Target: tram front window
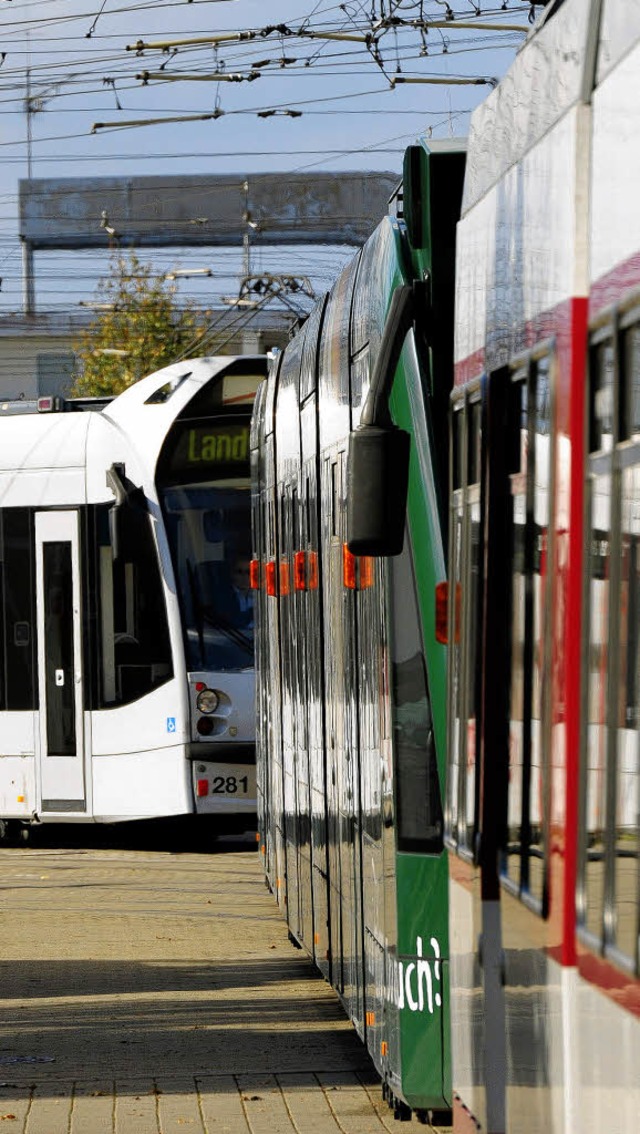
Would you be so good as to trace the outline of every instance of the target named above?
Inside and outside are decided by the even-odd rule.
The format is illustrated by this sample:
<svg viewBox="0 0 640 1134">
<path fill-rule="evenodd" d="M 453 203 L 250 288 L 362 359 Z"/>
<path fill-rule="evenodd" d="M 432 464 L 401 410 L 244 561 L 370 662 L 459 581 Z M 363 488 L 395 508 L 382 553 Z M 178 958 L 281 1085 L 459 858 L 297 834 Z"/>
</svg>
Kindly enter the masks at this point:
<svg viewBox="0 0 640 1134">
<path fill-rule="evenodd" d="M 237 671 L 253 667 L 253 596 L 249 586 L 250 493 L 248 484 L 243 481 L 229 482 L 186 485 L 164 489 L 162 503 L 181 605 L 188 670 Z"/>
</svg>

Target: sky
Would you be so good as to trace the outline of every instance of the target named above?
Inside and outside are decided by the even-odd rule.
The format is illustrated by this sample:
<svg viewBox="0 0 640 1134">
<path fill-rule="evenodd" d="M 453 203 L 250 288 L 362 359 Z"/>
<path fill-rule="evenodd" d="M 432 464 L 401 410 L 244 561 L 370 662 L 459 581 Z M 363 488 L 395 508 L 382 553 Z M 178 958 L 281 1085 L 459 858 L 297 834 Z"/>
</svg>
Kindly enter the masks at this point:
<svg viewBox="0 0 640 1134">
<path fill-rule="evenodd" d="M 310 171 L 386 170 L 400 173 L 404 148 L 419 136 L 465 136 L 471 111 L 505 72 L 530 27 L 531 0 L 348 0 L 340 5 L 327 0 L 140 0 L 0 0 L 0 316 L 20 311 L 22 302 L 22 256 L 18 233 L 18 183 L 21 178 L 204 174 Z M 105 255 L 85 252 L 38 253 L 36 259 L 37 311 L 72 311 L 96 298 L 96 280 L 108 271 L 109 247 L 105 234 Z M 178 298 L 212 306 L 237 293 L 242 264 L 238 249 L 166 249 L 142 253 L 157 271 L 211 268 L 212 276 L 179 277 Z M 250 270 L 309 276 L 317 293 L 327 289 L 352 251 L 344 247 L 253 250 Z M 237 81 L 211 79 L 220 74 L 242 76 Z M 238 32 L 256 33 L 239 40 Z"/>
</svg>

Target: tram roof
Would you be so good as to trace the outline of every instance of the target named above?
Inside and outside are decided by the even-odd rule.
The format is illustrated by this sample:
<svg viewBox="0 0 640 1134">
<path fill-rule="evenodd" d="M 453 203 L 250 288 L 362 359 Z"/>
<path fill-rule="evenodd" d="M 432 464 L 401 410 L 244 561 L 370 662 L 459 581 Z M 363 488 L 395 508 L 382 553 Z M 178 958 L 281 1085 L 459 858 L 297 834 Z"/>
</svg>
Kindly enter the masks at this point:
<svg viewBox="0 0 640 1134">
<path fill-rule="evenodd" d="M 172 364 L 142 379 L 110 401 L 83 399 L 78 400 L 50 399 L 53 403 L 47 412 L 39 412 L 36 403 L 24 402 L 21 411 L 5 402 L 0 407 L 0 474 L 50 473 L 72 469 L 86 469 L 88 479 L 93 481 L 97 470 L 91 470 L 94 447 L 105 453 L 110 447 L 106 434 L 112 434 L 113 445 L 129 456 L 140 472 L 152 477 L 162 444 L 172 424 L 202 387 L 235 363 L 242 362 L 250 375 L 252 363 L 263 373 L 265 355 L 249 356 L 207 356 Z"/>
</svg>

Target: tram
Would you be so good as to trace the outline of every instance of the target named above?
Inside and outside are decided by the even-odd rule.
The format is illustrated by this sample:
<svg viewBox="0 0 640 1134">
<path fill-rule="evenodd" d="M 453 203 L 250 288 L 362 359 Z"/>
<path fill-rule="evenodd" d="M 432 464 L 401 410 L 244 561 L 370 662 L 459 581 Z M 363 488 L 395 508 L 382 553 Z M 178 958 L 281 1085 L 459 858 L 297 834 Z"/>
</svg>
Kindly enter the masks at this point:
<svg viewBox="0 0 640 1134">
<path fill-rule="evenodd" d="M 452 373 L 454 239 L 461 198 L 465 151 L 455 142 L 409 148 L 403 178 L 390 212 L 274 364 L 256 402 L 252 431 L 253 583 L 256 589 L 258 699 L 258 824 L 267 877 L 288 921 L 289 931 L 335 987 L 378 1069 L 397 1117 L 448 1120 L 451 1106 L 449 1043 L 447 877 L 443 819 L 445 743 L 445 648 L 436 642 L 432 595 L 445 570 L 447 389 L 436 380 L 439 372 Z M 390 407 L 395 420 L 413 436 L 406 533 L 403 508 L 398 505 L 391 559 L 349 550 L 346 514 L 349 440 L 360 423 L 387 420 L 390 392 L 382 388 L 388 375 L 395 376 Z M 366 492 L 370 466 L 355 475 Z"/>
<path fill-rule="evenodd" d="M 19 834 L 35 823 L 100 822 L 191 816 L 203 834 L 256 826 L 253 610 L 249 588 L 250 534 L 249 431 L 254 396 L 267 371 L 267 357 L 203 357 L 177 363 L 144 378 L 112 400 L 48 398 L 0 404 L 0 819 L 3 837 Z"/>
<path fill-rule="evenodd" d="M 462 215 L 458 231 L 454 392 L 452 396 L 449 573 L 449 738 L 446 828 L 450 855 L 452 1028 L 456 1130 L 561 1134 L 602 1130 L 630 1134 L 640 1122 L 640 262 L 640 220 L 636 201 L 640 175 L 640 5 L 626 0 L 565 0 L 540 20 L 504 80 L 472 117 Z"/>
<path fill-rule="evenodd" d="M 398 1117 L 438 1115 L 450 1104 L 455 1134 L 572 1134 L 595 1130 L 631 1134 L 640 1120 L 640 265 L 640 4 L 635 0 L 556 0 L 538 20 L 505 78 L 472 116 L 459 224 L 453 220 L 459 195 L 438 170 L 438 147 L 411 147 L 393 210 L 278 361 L 259 399 L 252 432 L 254 580 L 258 610 L 259 828 L 267 874 L 295 937 L 337 989 L 370 1051 Z M 438 210 L 448 203 L 450 228 Z"/>
</svg>

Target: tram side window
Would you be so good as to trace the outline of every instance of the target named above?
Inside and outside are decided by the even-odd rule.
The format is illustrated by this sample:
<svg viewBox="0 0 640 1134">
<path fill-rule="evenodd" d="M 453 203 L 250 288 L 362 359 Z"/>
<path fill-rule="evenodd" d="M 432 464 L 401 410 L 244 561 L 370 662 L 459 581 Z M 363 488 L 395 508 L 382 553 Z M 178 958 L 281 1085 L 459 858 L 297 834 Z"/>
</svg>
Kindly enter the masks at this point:
<svg viewBox="0 0 640 1134">
<path fill-rule="evenodd" d="M 640 457 L 640 327 L 637 322 L 601 330 L 590 351 L 589 382 L 590 451 L 587 482 L 588 541 L 586 687 L 587 720 L 584 735 L 581 798 L 583 836 L 578 897 L 578 919 L 585 933 L 621 963 L 639 972 L 640 898 L 640 531 L 637 512 Z"/>
<path fill-rule="evenodd" d="M 37 708 L 36 667 L 34 541 L 32 513 L 27 509 L 4 509 L 1 514 L 0 537 L 0 639 L 3 648 L 0 657 L 0 709 L 17 711 Z"/>
<path fill-rule="evenodd" d="M 421 623 L 411 557 L 411 542 L 407 532 L 402 555 L 391 560 L 391 680 L 395 794 L 398 850 L 437 854 L 443 846 L 443 814 L 436 756 L 435 740 L 424 650 L 420 629 Z"/>
<path fill-rule="evenodd" d="M 640 441 L 640 325 L 636 324 L 626 330 L 623 341 L 624 371 L 625 375 L 623 405 L 623 438 Z"/>
<path fill-rule="evenodd" d="M 450 594 L 455 596 L 451 605 L 449 635 L 449 771 L 447 791 L 447 825 L 449 836 L 459 852 L 472 853 L 476 818 L 477 777 L 476 740 L 477 731 L 476 656 L 481 567 L 481 488 L 482 405 L 477 395 L 465 408 L 455 410 L 452 423 L 453 436 L 452 455 L 452 492 L 450 526 Z"/>
<path fill-rule="evenodd" d="M 550 660 L 548 656 L 550 628 L 545 625 L 549 612 L 552 581 L 548 569 L 552 464 L 551 359 L 548 355 L 530 363 L 513 375 L 511 392 L 509 438 L 511 456 L 509 472 L 511 496 L 511 672 L 509 736 L 508 827 L 507 845 L 502 866 L 503 872 L 522 896 L 532 899 L 537 908 L 544 910 L 546 887 L 545 815 L 548 772 L 544 758 L 548 728 L 546 701 Z"/>
<path fill-rule="evenodd" d="M 94 568 L 99 602 L 94 623 L 96 639 L 97 707 L 103 708 L 130 703 L 145 695 L 174 676 L 165 602 L 157 552 L 148 517 L 141 514 L 135 561 L 120 560 L 114 561 L 109 536 L 108 508 L 100 508 L 96 510 L 94 532 Z"/>
</svg>

